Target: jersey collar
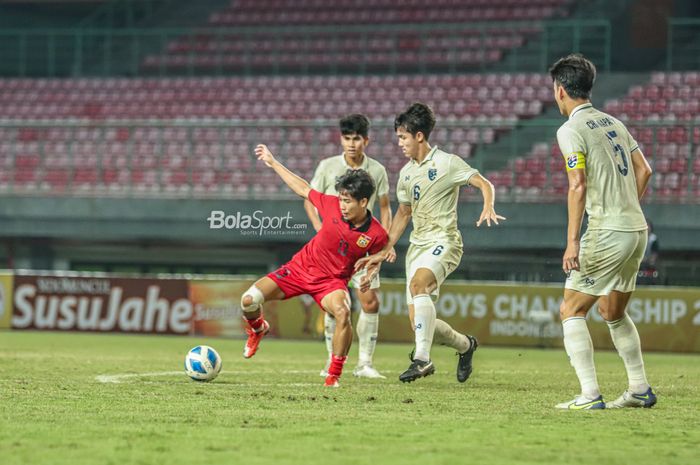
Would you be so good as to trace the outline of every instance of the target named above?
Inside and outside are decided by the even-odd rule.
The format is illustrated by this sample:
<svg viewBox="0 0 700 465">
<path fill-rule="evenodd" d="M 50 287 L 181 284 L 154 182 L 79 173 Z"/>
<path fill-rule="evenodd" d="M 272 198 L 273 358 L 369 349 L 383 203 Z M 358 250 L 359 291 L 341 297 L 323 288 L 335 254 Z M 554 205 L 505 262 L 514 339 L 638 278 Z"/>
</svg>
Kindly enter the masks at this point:
<svg viewBox="0 0 700 465">
<path fill-rule="evenodd" d="M 348 221 L 343 218 L 341 218 L 343 222 L 344 222 L 348 225 L 351 230 L 360 232 L 365 233 L 368 231 L 371 225 L 372 219 L 372 215 L 371 211 L 367 208 L 367 216 L 365 222 L 357 228 L 352 224 Z"/>
<path fill-rule="evenodd" d="M 366 153 L 365 153 L 363 157 L 363 161 L 359 168 L 352 168 L 346 161 L 344 152 L 340 155 L 344 166 L 349 169 L 362 169 L 366 171 L 367 171 L 368 165 L 369 163 L 369 159 Z"/>
<path fill-rule="evenodd" d="M 419 166 L 420 166 L 429 161 L 431 161 L 435 154 L 438 149 L 438 145 L 435 145 L 426 156 L 423 161 L 419 164 L 415 162 L 415 160 L 412 161 Z"/>
<path fill-rule="evenodd" d="M 588 108 L 592 108 L 592 106 L 593 106 L 591 102 L 587 102 L 587 103 L 582 104 L 575 107 L 572 111 L 569 116 L 569 120 L 573 118 L 575 114 L 581 110 L 587 109 Z"/>
</svg>

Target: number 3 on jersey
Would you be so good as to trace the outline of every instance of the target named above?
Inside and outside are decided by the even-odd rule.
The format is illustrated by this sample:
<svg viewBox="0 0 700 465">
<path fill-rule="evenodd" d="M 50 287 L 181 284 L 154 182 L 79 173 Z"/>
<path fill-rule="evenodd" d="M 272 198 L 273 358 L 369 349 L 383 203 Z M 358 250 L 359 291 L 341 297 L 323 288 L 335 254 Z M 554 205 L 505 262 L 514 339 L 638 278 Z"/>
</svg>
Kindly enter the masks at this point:
<svg viewBox="0 0 700 465">
<path fill-rule="evenodd" d="M 620 144 L 617 143 L 615 139 L 617 135 L 616 131 L 610 131 L 606 133 L 606 134 L 611 145 L 614 151 L 615 156 L 616 160 L 620 158 L 622 162 L 622 167 L 618 161 L 617 166 L 618 170 L 623 176 L 627 176 L 629 169 L 628 161 L 623 148 Z"/>
</svg>

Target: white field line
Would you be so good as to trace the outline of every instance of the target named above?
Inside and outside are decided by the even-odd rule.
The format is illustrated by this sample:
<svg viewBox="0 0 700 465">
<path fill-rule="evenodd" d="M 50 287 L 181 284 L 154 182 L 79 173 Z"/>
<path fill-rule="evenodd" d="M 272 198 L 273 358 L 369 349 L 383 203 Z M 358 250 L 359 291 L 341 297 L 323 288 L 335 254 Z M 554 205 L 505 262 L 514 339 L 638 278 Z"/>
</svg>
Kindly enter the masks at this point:
<svg viewBox="0 0 700 465">
<path fill-rule="evenodd" d="M 186 376 L 183 371 L 165 371 L 161 372 L 127 373 L 108 375 L 99 375 L 95 377 L 95 380 L 101 383 L 108 383 L 117 384 L 134 378 L 147 377 L 180 376 Z M 247 375 L 284 374 L 299 374 L 306 375 L 315 374 L 318 376 L 319 370 L 294 370 L 274 371 L 222 371 L 222 373 L 237 375 Z M 255 386 L 315 386 L 319 383 L 295 383 L 273 384 L 261 384 L 255 383 Z M 385 371 L 383 373 L 391 374 L 393 372 Z"/>
</svg>

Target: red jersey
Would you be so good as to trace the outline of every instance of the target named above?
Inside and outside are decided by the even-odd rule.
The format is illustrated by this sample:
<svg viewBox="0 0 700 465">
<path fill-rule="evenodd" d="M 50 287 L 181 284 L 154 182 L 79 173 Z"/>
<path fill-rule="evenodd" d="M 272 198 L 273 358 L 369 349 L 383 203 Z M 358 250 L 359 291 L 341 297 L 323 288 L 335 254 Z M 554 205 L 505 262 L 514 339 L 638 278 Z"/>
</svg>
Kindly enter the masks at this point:
<svg viewBox="0 0 700 465">
<path fill-rule="evenodd" d="M 354 273 L 354 266 L 357 260 L 369 254 L 373 254 L 381 250 L 389 242 L 387 233 L 378 221 L 368 212 L 368 217 L 364 224 L 356 228 L 344 220 L 341 213 L 339 197 L 324 194 L 312 189 L 308 197 L 323 219 L 322 227 L 316 235 L 290 260 L 302 265 L 308 275 L 320 278 L 327 278 L 331 277 L 343 280 L 347 283 Z"/>
</svg>

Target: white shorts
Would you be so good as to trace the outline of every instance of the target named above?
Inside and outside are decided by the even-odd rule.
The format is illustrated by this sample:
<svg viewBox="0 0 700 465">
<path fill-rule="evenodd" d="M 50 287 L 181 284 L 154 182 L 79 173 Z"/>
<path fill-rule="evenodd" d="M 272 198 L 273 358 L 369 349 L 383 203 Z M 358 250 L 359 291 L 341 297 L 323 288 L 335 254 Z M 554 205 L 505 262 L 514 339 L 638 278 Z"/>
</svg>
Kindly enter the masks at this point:
<svg viewBox="0 0 700 465">
<path fill-rule="evenodd" d="M 309 306 L 313 304 L 315 302 L 314 301 L 313 297 L 308 294 L 302 294 L 300 295 L 299 296 L 300 300 L 302 301 L 305 306 Z"/>
<path fill-rule="evenodd" d="M 351 279 L 348 288 L 355 288 L 359 290 L 361 286 L 361 279 L 365 276 L 367 271 L 365 267 L 354 274 Z M 381 284 L 380 283 L 379 273 L 377 273 L 370 282 L 370 289 L 374 290 L 379 288 Z"/>
<path fill-rule="evenodd" d="M 444 281 L 458 266 L 462 258 L 463 250 L 461 245 L 447 242 L 436 241 L 430 244 L 417 246 L 412 243 L 409 247 L 406 256 L 406 296 L 407 304 L 413 305 L 413 298 L 410 292 L 410 283 L 418 268 L 426 268 L 432 271 L 437 281 L 437 287 L 431 294 L 432 301 L 436 301 L 439 296 L 439 289 Z"/>
<path fill-rule="evenodd" d="M 608 295 L 612 291 L 627 293 L 635 290 L 637 276 L 647 243 L 647 230 L 627 232 L 608 230 L 588 230 L 582 238 L 579 255 L 580 271 L 572 271 L 566 281 L 565 288 L 596 296 Z"/>
</svg>

